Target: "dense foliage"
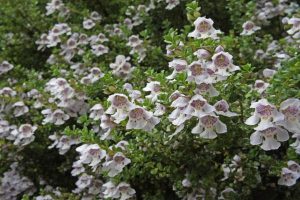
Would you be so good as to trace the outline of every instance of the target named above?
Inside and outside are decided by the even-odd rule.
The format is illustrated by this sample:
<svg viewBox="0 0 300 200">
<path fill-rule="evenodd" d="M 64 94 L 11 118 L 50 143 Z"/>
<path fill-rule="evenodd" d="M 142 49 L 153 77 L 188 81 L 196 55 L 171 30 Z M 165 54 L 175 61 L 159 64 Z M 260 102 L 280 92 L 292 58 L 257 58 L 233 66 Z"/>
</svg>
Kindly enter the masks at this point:
<svg viewBox="0 0 300 200">
<path fill-rule="evenodd" d="M 0 0 L 0 200 L 28 199 L 45 200 L 144 199 L 149 200 L 174 199 L 243 199 L 298 200 L 300 193 L 300 187 L 297 181 L 300 176 L 300 8 L 296 0 L 141 0 Z"/>
</svg>

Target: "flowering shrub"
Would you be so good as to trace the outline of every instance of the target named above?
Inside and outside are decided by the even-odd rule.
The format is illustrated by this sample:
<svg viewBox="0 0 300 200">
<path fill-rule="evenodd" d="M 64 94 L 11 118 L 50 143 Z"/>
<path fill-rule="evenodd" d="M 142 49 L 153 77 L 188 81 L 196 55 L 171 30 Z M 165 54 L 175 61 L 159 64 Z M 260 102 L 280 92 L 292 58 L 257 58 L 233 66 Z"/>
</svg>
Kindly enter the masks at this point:
<svg viewBox="0 0 300 200">
<path fill-rule="evenodd" d="M 244 0 L 210 1 L 206 0 L 198 2 L 190 0 L 105 1 L 29 0 L 10 0 L 1 4 L 0 38 L 0 200 L 24 199 L 46 200 L 141 199 L 299 199 L 300 188 L 297 182 L 300 176 L 300 53 L 300 10 L 297 1 L 278 0 L 274 1 L 267 0 L 251 1 Z"/>
</svg>

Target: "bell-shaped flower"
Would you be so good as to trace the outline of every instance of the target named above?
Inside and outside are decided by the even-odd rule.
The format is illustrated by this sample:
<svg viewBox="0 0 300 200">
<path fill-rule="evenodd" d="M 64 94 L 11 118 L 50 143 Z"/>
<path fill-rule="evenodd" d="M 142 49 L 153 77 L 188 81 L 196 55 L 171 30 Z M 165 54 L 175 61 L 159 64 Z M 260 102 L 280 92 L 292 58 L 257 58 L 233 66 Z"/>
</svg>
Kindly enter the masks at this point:
<svg viewBox="0 0 300 200">
<path fill-rule="evenodd" d="M 180 1 L 178 0 L 166 0 L 167 5 L 166 8 L 167 10 L 171 10 L 175 7 L 180 4 Z"/>
<path fill-rule="evenodd" d="M 100 21 L 102 18 L 100 14 L 98 12 L 94 11 L 90 14 L 90 18 L 95 21 Z"/>
<path fill-rule="evenodd" d="M 11 134 L 15 136 L 15 140 L 14 143 L 15 145 L 22 144 L 20 145 L 24 146 L 32 142 L 35 138 L 34 133 L 37 129 L 37 126 L 33 126 L 29 124 L 24 124 L 19 127 L 19 128 L 12 131 Z"/>
<path fill-rule="evenodd" d="M 117 93 L 112 95 L 111 94 L 108 98 L 108 100 L 111 104 L 110 107 L 106 110 L 106 114 L 108 114 L 112 115 L 113 118 L 115 123 L 119 124 L 121 121 L 125 120 L 128 115 L 129 110 L 133 107 L 133 104 L 129 101 L 127 96 L 123 94 L 119 94 Z"/>
<path fill-rule="evenodd" d="M 89 144 L 84 144 L 76 148 L 76 151 L 80 153 L 80 157 L 79 159 L 81 163 L 85 164 L 89 164 L 90 167 L 95 171 L 100 164 L 101 160 L 106 156 L 106 151 L 101 149 L 99 146 L 100 145 L 95 144 L 87 145 Z"/>
<path fill-rule="evenodd" d="M 222 32 L 220 30 L 216 30 L 213 26 L 214 23 L 212 19 L 204 17 L 198 17 L 194 23 L 195 27 L 195 30 L 187 35 L 189 36 L 187 37 L 192 37 L 198 39 L 203 39 L 207 38 L 218 39 L 218 36 L 216 36 Z"/>
<path fill-rule="evenodd" d="M 268 88 L 269 84 L 270 83 L 267 83 L 261 80 L 256 80 L 253 88 L 255 90 L 260 94 L 261 94 Z"/>
<path fill-rule="evenodd" d="M 241 26 L 243 27 L 243 31 L 242 31 L 241 35 L 251 35 L 257 31 L 261 29 L 261 28 L 257 26 L 251 21 L 247 21 Z"/>
<path fill-rule="evenodd" d="M 5 88 L 0 89 L 0 95 L 3 96 L 13 97 L 16 96 L 17 92 L 12 89 L 8 87 L 3 87 Z"/>
<path fill-rule="evenodd" d="M 193 96 L 189 102 L 188 105 L 184 111 L 185 114 L 194 116 L 200 118 L 206 115 L 207 114 L 211 114 L 215 109 L 214 107 L 208 104 L 207 100 L 202 97 L 202 96 L 197 94 Z"/>
<path fill-rule="evenodd" d="M 217 53 L 212 56 L 212 68 L 215 72 L 216 75 L 223 76 L 225 77 L 230 76 L 230 72 L 233 72 L 240 69 L 239 67 L 233 64 L 232 57 L 228 52 L 224 52 L 222 51 L 218 53 Z"/>
<path fill-rule="evenodd" d="M 155 117 L 152 112 L 147 111 L 143 108 L 139 106 L 134 106 L 129 112 L 128 117 L 129 115 L 129 119 L 127 124 L 126 125 L 126 129 L 140 129 L 149 132 L 160 122 L 159 118 Z"/>
<path fill-rule="evenodd" d="M 300 177 L 300 165 L 294 161 L 290 160 L 289 160 L 287 164 L 288 164 L 288 169 L 289 169 L 294 172 L 295 172 L 298 178 Z"/>
<path fill-rule="evenodd" d="M 183 125 L 185 121 L 191 118 L 192 117 L 191 115 L 184 112 L 184 111 L 187 107 L 189 104 L 190 98 L 187 97 L 183 95 L 179 94 L 180 96 L 178 97 L 172 102 L 171 107 L 175 108 L 169 116 L 169 120 L 171 121 L 173 125 L 178 126 Z"/>
<path fill-rule="evenodd" d="M 171 80 L 175 78 L 177 74 L 181 73 L 186 71 L 187 67 L 187 65 L 188 65 L 186 61 L 181 59 L 174 59 L 173 61 L 169 62 L 169 67 L 173 69 L 173 70 L 172 74 L 166 77 L 166 79 L 171 79 Z"/>
<path fill-rule="evenodd" d="M 202 95 L 207 94 L 212 97 L 220 95 L 219 94 L 219 93 L 212 84 L 208 83 L 200 83 L 202 84 L 198 84 L 197 83 L 196 88 L 194 91 L 195 94 L 199 94 Z"/>
<path fill-rule="evenodd" d="M 257 130 L 264 130 L 270 127 L 273 127 L 273 123 L 271 122 L 276 122 L 281 121 L 284 119 L 284 115 L 282 113 L 278 112 L 275 106 L 271 104 L 265 99 L 262 99 L 257 102 L 253 102 L 250 107 L 250 108 L 254 108 L 255 110 L 252 116 L 248 118 L 245 122 L 248 125 L 254 125 L 258 124 L 258 126 L 254 129 Z"/>
<path fill-rule="evenodd" d="M 13 113 L 15 117 L 18 117 L 23 115 L 29 111 L 29 108 L 25 105 L 23 101 L 19 101 L 19 102 L 14 103 L 12 107 L 14 108 L 14 109 Z"/>
<path fill-rule="evenodd" d="M 197 51 L 192 54 L 195 55 L 196 55 L 199 60 L 208 60 L 211 56 L 211 54 L 208 50 L 204 49 L 198 49 Z"/>
<path fill-rule="evenodd" d="M 0 75 L 4 74 L 5 73 L 6 73 L 14 68 L 14 66 L 8 62 L 7 61 L 3 61 L 0 65 Z"/>
<path fill-rule="evenodd" d="M 300 18 L 294 17 L 292 17 L 292 18 L 288 20 L 288 24 L 292 25 L 292 28 L 287 31 L 287 33 L 291 35 L 295 34 L 295 33 L 300 31 Z"/>
<path fill-rule="evenodd" d="M 215 109 L 215 113 L 219 115 L 221 115 L 229 117 L 233 117 L 238 115 L 239 114 L 229 111 L 229 107 L 228 103 L 224 100 L 221 100 L 217 102 L 214 105 Z"/>
<path fill-rule="evenodd" d="M 278 185 L 291 186 L 295 184 L 296 184 L 296 182 L 298 178 L 296 173 L 287 168 L 282 168 L 281 176 L 279 180 L 278 181 Z"/>
<path fill-rule="evenodd" d="M 277 71 L 272 69 L 267 69 L 269 68 L 263 70 L 263 76 L 266 78 L 271 78 L 273 75 L 277 73 Z"/>
<path fill-rule="evenodd" d="M 205 82 L 208 80 L 206 80 L 209 76 L 209 74 L 207 70 L 207 67 L 205 63 L 201 61 L 194 61 L 188 66 L 187 73 L 187 81 L 192 82 L 192 81 L 196 83 L 196 84 L 200 84 Z"/>
<path fill-rule="evenodd" d="M 104 109 L 102 105 L 100 104 L 96 104 L 90 109 L 90 113 L 89 118 L 90 118 L 96 121 L 101 119 L 101 118 L 104 113 Z"/>
<path fill-rule="evenodd" d="M 93 20 L 89 19 L 85 19 L 83 22 L 83 28 L 88 30 L 91 29 L 96 25 Z"/>
<path fill-rule="evenodd" d="M 131 160 L 125 157 L 122 152 L 118 152 L 111 158 L 108 157 L 108 161 L 107 159 L 103 164 L 103 169 L 104 171 L 108 171 L 108 175 L 109 177 L 113 177 L 122 172 L 124 167 L 130 163 L 131 161 Z"/>
<path fill-rule="evenodd" d="M 120 200 L 126 200 L 131 198 L 135 195 L 136 191 L 132 188 L 131 189 L 130 185 L 124 182 L 121 182 L 117 187 L 118 192 L 119 190 L 120 196 Z"/>
<path fill-rule="evenodd" d="M 282 126 L 288 130 L 289 131 L 298 134 L 300 134 L 300 100 L 295 98 L 291 98 L 282 102 L 280 106 L 280 110 L 283 114 L 284 115 L 284 119 L 280 121 L 277 122 L 277 124 Z"/>
<path fill-rule="evenodd" d="M 195 134 L 200 134 L 200 137 L 207 139 L 213 139 L 217 137 L 217 135 L 216 133 L 220 134 L 225 133 L 227 132 L 227 128 L 225 124 L 219 120 L 219 117 L 212 114 L 208 115 L 206 115 L 199 118 L 199 121 L 197 125 L 192 129 L 192 133 Z"/>
<path fill-rule="evenodd" d="M 45 119 L 43 120 L 43 124 L 52 123 L 56 125 L 61 125 L 65 123 L 65 121 L 67 121 L 70 117 L 70 116 L 66 114 L 60 109 L 58 109 L 53 112 L 49 109 L 47 109 L 42 111 L 42 114 L 45 115 Z"/>
<path fill-rule="evenodd" d="M 96 56 L 100 56 L 104 54 L 108 53 L 109 49 L 109 48 L 101 44 L 96 44 L 98 45 L 92 45 L 92 53 L 96 55 Z"/>
<path fill-rule="evenodd" d="M 281 142 L 287 141 L 289 139 L 289 135 L 287 131 L 277 126 L 272 126 L 263 130 L 258 130 L 253 133 L 250 137 L 250 143 L 253 145 L 261 145 L 261 148 L 266 151 L 273 150 L 274 150 L 278 149 L 281 145 L 280 141 Z"/>
<path fill-rule="evenodd" d="M 143 88 L 143 91 L 150 92 L 150 94 L 145 97 L 149 99 L 153 102 L 157 101 L 159 94 L 161 94 L 161 89 L 160 82 L 156 81 L 152 81 L 148 83 L 147 84 L 145 88 Z"/>
</svg>

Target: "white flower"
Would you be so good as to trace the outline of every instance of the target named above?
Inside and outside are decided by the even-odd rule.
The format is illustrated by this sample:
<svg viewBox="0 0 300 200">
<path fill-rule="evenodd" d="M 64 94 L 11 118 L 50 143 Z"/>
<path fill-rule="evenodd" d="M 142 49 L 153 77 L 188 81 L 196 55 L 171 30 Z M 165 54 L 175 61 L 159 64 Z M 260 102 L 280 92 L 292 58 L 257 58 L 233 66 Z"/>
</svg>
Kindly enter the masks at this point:
<svg viewBox="0 0 300 200">
<path fill-rule="evenodd" d="M 108 171 L 108 175 L 109 177 L 113 177 L 122 172 L 124 167 L 130 163 L 131 161 L 131 160 L 125 157 L 122 152 L 117 152 L 113 157 L 112 159 L 105 160 L 107 161 L 103 163 L 103 170 Z"/>
<path fill-rule="evenodd" d="M 150 94 L 145 97 L 151 100 L 151 102 L 153 102 L 157 101 L 159 94 L 161 94 L 161 89 L 160 82 L 156 81 L 152 81 L 148 83 L 147 84 L 145 88 L 143 88 L 143 91 L 151 92 Z"/>
<path fill-rule="evenodd" d="M 47 12 L 46 15 L 50 15 L 54 13 L 56 10 L 60 10 L 64 5 L 62 1 L 60 0 L 51 0 L 51 2 L 49 3 L 47 3 L 46 8 Z"/>
<path fill-rule="evenodd" d="M 292 25 L 292 28 L 287 31 L 288 34 L 292 35 L 299 31 L 300 31 L 300 18 L 292 17 L 292 18 L 288 20 L 288 24 Z"/>
<path fill-rule="evenodd" d="M 118 184 L 117 190 L 119 191 L 120 195 L 120 200 L 125 200 L 130 198 L 134 196 L 136 192 L 135 191 L 133 188 L 131 188 L 129 184 L 122 182 Z"/>
<path fill-rule="evenodd" d="M 90 19 L 87 19 L 83 21 L 83 25 L 84 29 L 88 29 L 86 30 L 92 29 L 95 25 L 94 21 Z"/>
<path fill-rule="evenodd" d="M 209 76 L 207 69 L 207 67 L 205 63 L 201 61 L 194 61 L 188 66 L 187 73 L 187 81 L 192 82 L 192 81 L 197 83 L 195 84 L 200 84 L 205 82 L 208 80 L 206 80 Z"/>
<path fill-rule="evenodd" d="M 224 52 L 222 51 L 218 53 L 217 53 L 212 56 L 212 67 L 215 72 L 216 75 L 224 76 L 226 77 L 230 75 L 231 74 L 227 72 L 233 72 L 240 69 L 238 66 L 234 65 L 232 59 L 232 54 L 231 56 L 228 52 Z"/>
<path fill-rule="evenodd" d="M 138 46 L 142 44 L 143 41 L 139 39 L 139 36 L 137 35 L 133 35 L 129 37 L 128 41 L 127 46 L 133 47 L 133 48 Z"/>
<path fill-rule="evenodd" d="M 278 181 L 278 185 L 292 186 L 292 185 L 296 184 L 297 178 L 298 178 L 296 173 L 292 171 L 287 168 L 282 168 L 281 176 L 279 180 Z"/>
<path fill-rule="evenodd" d="M 219 93 L 214 87 L 212 84 L 204 83 L 200 83 L 202 84 L 197 84 L 196 86 L 196 90 L 195 88 L 194 93 L 202 95 L 207 93 L 208 95 L 212 97 L 220 95 L 219 94 Z"/>
<path fill-rule="evenodd" d="M 104 114 L 101 118 L 101 122 L 100 126 L 103 130 L 104 131 L 101 135 L 100 139 L 103 140 L 107 139 L 111 139 L 111 137 L 110 133 L 112 129 L 116 126 L 116 123 L 112 120 L 114 120 L 113 118 L 109 116 Z"/>
<path fill-rule="evenodd" d="M 79 161 L 73 162 L 72 168 L 73 168 L 71 172 L 72 176 L 77 176 L 82 173 L 85 172 L 85 169 L 80 161 L 81 160 L 77 160 Z"/>
<path fill-rule="evenodd" d="M 53 144 L 48 147 L 50 149 L 56 147 L 58 150 L 59 148 L 59 153 L 60 155 L 64 155 L 67 151 L 68 152 L 72 145 L 75 145 L 80 143 L 79 139 L 77 138 L 72 137 L 64 135 L 60 137 L 56 134 L 52 134 L 54 135 L 50 135 L 49 138 L 50 140 L 54 141 Z"/>
<path fill-rule="evenodd" d="M 192 37 L 198 39 L 203 39 L 207 38 L 218 39 L 217 33 L 218 34 L 222 33 L 221 32 L 220 30 L 216 30 L 213 26 L 213 22 L 214 23 L 210 18 L 208 19 L 204 17 L 198 17 L 194 23 L 195 26 L 195 30 L 187 35 L 189 36 L 187 37 Z"/>
<path fill-rule="evenodd" d="M 15 93 L 17 92 L 8 87 L 3 87 L 5 88 L 0 89 L 0 95 L 13 97 L 16 96 L 17 93 Z"/>
<path fill-rule="evenodd" d="M 298 179 L 300 176 L 300 165 L 294 161 L 290 160 L 287 164 L 288 164 L 288 169 L 289 169 L 294 172 L 296 173 Z"/>
<path fill-rule="evenodd" d="M 198 50 L 192 54 L 196 55 L 199 60 L 207 60 L 211 57 L 211 53 L 205 49 L 200 49 Z"/>
<path fill-rule="evenodd" d="M 3 138 L 9 135 L 10 127 L 10 125 L 8 121 L 0 119 L 0 138 Z"/>
<path fill-rule="evenodd" d="M 98 12 L 94 11 L 90 14 L 90 18 L 95 21 L 100 21 L 102 18 L 100 14 Z"/>
<path fill-rule="evenodd" d="M 229 111 L 229 107 L 228 103 L 224 100 L 221 100 L 219 101 L 214 104 L 215 110 L 215 112 L 219 115 L 221 115 L 229 117 L 233 117 L 238 115 L 239 114 Z"/>
<path fill-rule="evenodd" d="M 6 73 L 14 68 L 14 66 L 8 62 L 7 61 L 3 61 L 0 65 L 0 75 L 4 74 L 5 73 Z"/>
<path fill-rule="evenodd" d="M 284 115 L 284 119 L 282 120 L 277 122 L 278 125 L 284 126 L 288 131 L 298 134 L 300 134 L 300 100 L 295 98 L 291 98 L 282 102 L 280 106 L 280 110 L 283 114 Z"/>
<path fill-rule="evenodd" d="M 270 83 L 267 83 L 261 80 L 256 80 L 254 86 L 254 90 L 255 90 L 260 94 L 261 94 L 268 88 L 269 84 Z"/>
<path fill-rule="evenodd" d="M 196 117 L 201 118 L 201 117 L 211 113 L 216 110 L 215 109 L 215 108 L 207 103 L 207 100 L 205 99 L 200 95 L 197 94 L 193 96 L 189 102 L 188 106 L 184 110 L 183 112 L 188 115 L 191 115 Z"/>
<path fill-rule="evenodd" d="M 180 96 L 178 97 L 172 102 L 171 107 L 176 108 L 176 109 L 172 111 L 172 112 L 168 117 L 170 121 L 171 121 L 173 125 L 178 126 L 183 125 L 185 121 L 191 118 L 192 117 L 191 115 L 184 112 L 184 111 L 189 104 L 190 99 L 187 97 L 183 95 L 179 94 Z M 175 93 L 174 92 L 172 96 L 171 94 L 171 97 L 177 94 Z"/>
<path fill-rule="evenodd" d="M 135 106 L 131 108 L 128 115 L 129 117 L 128 123 L 126 125 L 126 129 L 140 129 L 149 132 L 160 122 L 159 118 L 155 117 L 152 112 L 147 111 L 143 108 L 138 106 Z"/>
<path fill-rule="evenodd" d="M 273 76 L 277 71 L 276 70 L 268 69 L 264 69 L 263 71 L 263 75 L 265 78 L 269 78 Z"/>
<path fill-rule="evenodd" d="M 155 108 L 154 116 L 160 116 L 164 115 L 164 114 L 166 111 L 166 107 L 163 105 L 159 103 L 155 103 L 156 107 Z"/>
<path fill-rule="evenodd" d="M 255 111 L 252 116 L 248 118 L 245 122 L 248 125 L 254 125 L 258 124 L 258 126 L 254 129 L 257 130 L 264 130 L 270 127 L 273 127 L 273 123 L 271 122 L 276 122 L 281 121 L 284 119 L 284 115 L 282 113 L 278 112 L 275 106 L 271 104 L 265 99 L 262 99 L 257 102 L 253 102 L 250 107 L 255 109 Z"/>
<path fill-rule="evenodd" d="M 188 65 L 186 61 L 181 59 L 174 59 L 173 61 L 169 62 L 169 67 L 173 69 L 173 70 L 172 74 L 166 77 L 166 79 L 174 79 L 176 76 L 178 74 L 186 71 L 187 67 L 187 65 Z"/>
<path fill-rule="evenodd" d="M 104 193 L 103 191 L 104 197 L 104 198 L 108 198 L 124 200 L 128 199 L 134 196 L 135 192 L 136 193 L 134 189 L 130 187 L 130 185 L 126 183 L 122 182 L 117 185 L 119 186 L 117 186 L 112 182 L 110 181 L 106 183 L 103 186 L 105 189 Z"/>
<path fill-rule="evenodd" d="M 76 185 L 79 189 L 83 189 L 89 187 L 93 179 L 93 176 L 92 175 L 82 174 L 79 178 L 77 182 L 75 183 Z"/>
<path fill-rule="evenodd" d="M 119 94 L 118 93 L 111 95 L 108 98 L 108 100 L 111 104 L 111 106 L 106 110 L 106 114 L 110 114 L 114 118 L 114 122 L 117 123 L 117 124 L 126 119 L 127 116 L 130 109 L 133 105 L 130 101 L 129 101 L 127 96 L 123 94 Z"/>
<path fill-rule="evenodd" d="M 101 118 L 104 113 L 104 109 L 102 105 L 100 104 L 96 104 L 90 109 L 90 113 L 89 118 L 90 118 L 96 121 L 97 120 L 101 119 Z"/>
<path fill-rule="evenodd" d="M 14 111 L 13 112 L 13 113 L 15 117 L 18 117 L 23 115 L 29 111 L 29 108 L 25 105 L 23 101 L 20 101 L 13 104 Z"/>
<path fill-rule="evenodd" d="M 97 44 L 99 45 L 92 45 L 92 52 L 97 56 L 98 56 L 108 53 L 109 50 L 108 47 L 105 46 L 101 44 Z"/>
<path fill-rule="evenodd" d="M 113 69 L 113 74 L 119 77 L 126 78 L 130 78 L 130 76 L 134 68 L 130 66 L 132 65 L 128 62 L 126 62 L 130 60 L 130 58 L 128 57 L 123 56 L 125 55 L 118 55 L 115 60 L 115 63 L 111 63 L 110 66 L 110 68 Z"/>
<path fill-rule="evenodd" d="M 253 145 L 258 145 L 262 144 L 261 147 L 262 149 L 266 151 L 278 149 L 281 145 L 280 141 L 281 142 L 287 141 L 289 139 L 289 135 L 287 131 L 277 126 L 273 126 L 266 129 L 258 131 L 255 131 L 250 137 L 250 143 Z"/>
<path fill-rule="evenodd" d="M 103 186 L 105 189 L 103 193 L 104 194 L 104 198 L 119 198 L 120 196 L 119 192 L 116 185 L 111 181 L 108 182 L 104 184 L 103 185 Z"/>
<path fill-rule="evenodd" d="M 251 35 L 258 30 L 262 29 L 261 28 L 257 26 L 251 21 L 247 21 L 241 26 L 243 27 L 243 31 L 242 31 L 241 35 Z"/>
<path fill-rule="evenodd" d="M 217 116 L 211 115 L 206 115 L 200 118 L 199 117 L 199 121 L 197 125 L 192 129 L 192 133 L 195 134 L 200 134 L 200 137 L 207 139 L 213 139 L 217 137 L 217 133 L 222 134 L 220 133 L 225 133 L 227 132 L 227 128 L 225 124 L 221 122 Z"/>
<path fill-rule="evenodd" d="M 104 72 L 103 74 L 100 69 L 96 67 L 92 67 L 94 68 L 90 69 L 90 75 L 89 73 L 88 77 L 91 81 L 91 83 L 94 83 L 104 76 Z"/>
<path fill-rule="evenodd" d="M 95 144 L 87 145 L 89 144 L 84 144 L 76 148 L 76 151 L 80 153 L 80 157 L 79 159 L 81 163 L 85 164 L 89 164 L 90 167 L 95 171 L 100 164 L 101 160 L 106 156 L 106 151 L 101 149 L 99 146 L 100 145 Z"/>
<path fill-rule="evenodd" d="M 175 7 L 180 4 L 180 1 L 178 0 L 166 0 L 166 2 L 168 5 L 166 7 L 167 10 L 171 10 Z"/>
<path fill-rule="evenodd" d="M 24 146 L 32 142 L 35 138 L 34 133 L 37 129 L 37 127 L 29 124 L 24 124 L 19 127 L 19 128 L 12 131 L 11 133 L 15 138 L 14 144 L 16 145 L 21 144 L 23 146 Z"/>
<path fill-rule="evenodd" d="M 46 109 L 42 111 L 42 114 L 45 115 L 45 119 L 43 120 L 43 124 L 52 123 L 56 125 L 61 125 L 65 123 L 65 121 L 67 121 L 70 117 L 70 116 L 66 114 L 60 109 L 58 109 L 53 112 L 50 109 Z"/>
</svg>

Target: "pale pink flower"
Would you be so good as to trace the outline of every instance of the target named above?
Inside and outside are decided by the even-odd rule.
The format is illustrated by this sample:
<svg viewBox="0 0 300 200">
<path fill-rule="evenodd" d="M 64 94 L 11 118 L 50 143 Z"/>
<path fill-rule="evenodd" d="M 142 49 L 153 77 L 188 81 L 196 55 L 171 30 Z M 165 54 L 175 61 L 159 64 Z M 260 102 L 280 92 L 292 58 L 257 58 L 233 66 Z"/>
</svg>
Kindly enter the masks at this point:
<svg viewBox="0 0 300 200">
<path fill-rule="evenodd" d="M 281 176 L 279 180 L 278 181 L 278 185 L 290 186 L 295 185 L 298 178 L 297 174 L 296 173 L 292 171 L 287 168 L 282 168 Z"/>
<path fill-rule="evenodd" d="M 14 108 L 14 109 L 13 113 L 15 117 L 17 117 L 21 116 L 25 114 L 29 111 L 29 108 L 25 105 L 23 101 L 19 101 L 19 102 L 14 103 L 12 107 Z"/>
</svg>

